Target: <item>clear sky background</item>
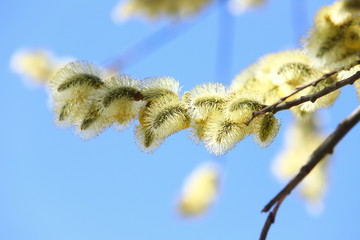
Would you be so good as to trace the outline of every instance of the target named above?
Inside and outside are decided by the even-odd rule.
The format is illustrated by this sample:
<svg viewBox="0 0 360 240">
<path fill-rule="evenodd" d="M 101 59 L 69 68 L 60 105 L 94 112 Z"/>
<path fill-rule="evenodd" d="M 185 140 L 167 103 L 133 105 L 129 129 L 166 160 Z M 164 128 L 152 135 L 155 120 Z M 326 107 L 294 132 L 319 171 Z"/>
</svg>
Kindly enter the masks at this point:
<svg viewBox="0 0 360 240">
<path fill-rule="evenodd" d="M 290 113 L 281 111 L 278 115 L 282 122 L 282 127 L 276 140 L 269 148 L 261 149 L 249 138 L 239 144 L 223 158 L 217 159 L 224 166 L 221 193 L 216 203 L 205 216 L 198 219 L 183 219 L 176 214 L 175 203 L 184 179 L 199 164 L 214 158 L 201 146 L 194 144 L 189 138 L 186 130 L 168 138 L 160 148 L 152 154 L 142 153 L 136 145 L 132 127 L 122 132 L 110 129 L 93 140 L 84 141 L 67 130 L 57 128 L 53 121 L 53 115 L 48 105 L 48 93 L 42 88 L 28 88 L 20 77 L 10 71 L 9 64 L 12 55 L 20 48 L 47 48 L 59 56 L 70 56 L 83 60 L 87 60 L 101 65 L 125 51 L 142 39 L 166 25 L 166 21 L 151 23 L 139 20 L 133 20 L 120 24 L 113 23 L 110 14 L 117 0 L 91 1 L 0 0 L 0 24 L 1 28 L 0 47 L 1 104 L 0 131 L 0 240 L 200 240 L 222 240 L 257 239 L 267 216 L 260 213 L 262 208 L 282 187 L 272 175 L 270 166 L 273 159 L 288 139 L 283 138 L 286 128 L 293 119 Z M 153 76 L 170 76 L 180 81 L 184 91 L 202 83 L 216 81 L 227 83 L 239 72 L 263 55 L 299 46 L 299 36 L 305 34 L 315 12 L 322 5 L 332 3 L 331 0 L 308 1 L 288 0 L 270 0 L 266 7 L 234 18 L 234 34 L 231 39 L 234 43 L 230 74 L 215 75 L 218 58 L 219 14 L 224 14 L 221 8 L 211 7 L 198 17 L 186 23 L 190 28 L 173 41 L 147 57 L 126 68 L 124 72 L 138 78 Z M 329 170 L 329 188 L 325 201 L 325 208 L 323 214 L 313 217 L 306 210 L 304 201 L 294 193 L 286 199 L 279 211 L 275 225 L 271 228 L 268 239 L 280 240 L 327 239 L 360 239 L 360 164 L 358 151 L 360 136 L 360 126 L 356 126 L 337 148 Z M 347 87 L 330 111 L 323 112 L 324 130 L 329 132 L 358 105 L 353 88 Z"/>
</svg>

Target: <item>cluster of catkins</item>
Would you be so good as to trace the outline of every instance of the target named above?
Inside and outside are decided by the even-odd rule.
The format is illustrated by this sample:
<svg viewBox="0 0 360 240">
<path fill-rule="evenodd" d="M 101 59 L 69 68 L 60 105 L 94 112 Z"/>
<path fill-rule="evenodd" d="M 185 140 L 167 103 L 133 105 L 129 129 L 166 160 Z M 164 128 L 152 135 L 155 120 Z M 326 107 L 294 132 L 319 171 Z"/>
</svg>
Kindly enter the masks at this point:
<svg viewBox="0 0 360 240">
<path fill-rule="evenodd" d="M 360 57 L 360 18 L 357 13 L 359 6 L 358 1 L 348 0 L 336 2 L 331 6 L 326 6 L 321 9 L 315 19 L 315 25 L 305 42 L 304 49 L 291 50 L 265 56 L 237 76 L 229 89 L 219 83 L 202 84 L 179 96 L 179 83 L 172 78 L 164 77 L 149 78 L 140 81 L 127 75 L 109 74 L 97 66 L 84 62 L 74 62 L 67 65 L 59 71 L 50 83 L 56 117 L 56 121 L 63 126 L 75 126 L 76 132 L 86 139 L 97 135 L 105 129 L 113 125 L 121 130 L 136 118 L 139 123 L 136 127 L 135 134 L 140 147 L 149 153 L 157 148 L 166 137 L 178 131 L 189 128 L 193 139 L 204 144 L 209 151 L 217 155 L 222 155 L 251 133 L 259 145 L 265 147 L 271 143 L 279 130 L 279 121 L 269 112 L 258 116 L 249 122 L 253 113 L 289 94 L 299 86 L 309 83 L 321 77 L 326 72 L 336 70 L 340 72 L 292 96 L 294 98 L 317 92 L 343 78 L 347 77 L 359 69 L 357 62 Z M 302 118 L 320 108 L 330 106 L 338 96 L 339 91 L 335 91 L 312 102 L 306 102 L 292 109 L 296 116 Z"/>
<path fill-rule="evenodd" d="M 325 72 L 313 67 L 312 62 L 302 49 L 296 49 L 268 55 L 262 58 L 256 63 L 246 69 L 237 76 L 231 84 L 230 89 L 235 92 L 239 91 L 256 89 L 263 98 L 266 105 L 273 104 L 281 98 L 295 91 L 297 87 L 310 83 L 322 77 Z M 338 96 L 341 91 L 337 90 L 326 95 L 318 99 L 314 102 L 307 102 L 291 109 L 295 115 L 301 118 L 304 117 L 320 108 L 331 106 Z M 305 95 L 313 94 L 335 83 L 337 79 L 336 75 L 319 82 L 316 86 L 311 86 L 292 96 L 289 100 Z"/>
<path fill-rule="evenodd" d="M 266 146 L 271 143 L 279 128 L 278 121 L 271 112 L 255 118 L 249 125 L 245 124 L 252 116 L 252 112 L 259 110 L 263 107 L 263 101 L 261 95 L 247 91 L 230 92 L 221 83 L 210 83 L 197 86 L 190 91 L 184 93 L 180 100 L 179 93 L 179 83 L 172 78 L 164 77 L 149 78 L 142 81 L 134 79 L 127 75 L 109 74 L 97 66 L 89 63 L 77 61 L 69 64 L 62 68 L 50 82 L 50 87 L 53 99 L 56 116 L 56 122 L 61 126 L 75 126 L 76 132 L 86 139 L 96 136 L 105 129 L 114 125 L 120 130 L 129 125 L 131 121 L 137 119 L 139 123 L 136 127 L 135 132 L 139 145 L 144 151 L 151 152 L 159 146 L 165 138 L 174 133 L 190 127 L 193 138 L 198 142 L 203 142 L 210 152 L 218 155 L 223 154 L 246 136 L 253 133 L 256 140 L 261 146 Z"/>
<path fill-rule="evenodd" d="M 340 69 L 344 67 L 348 67 L 355 62 L 360 60 L 360 18 L 359 14 L 360 10 L 360 2 L 357 0 L 346 0 L 342 1 L 338 1 L 331 5 L 322 7 L 315 16 L 313 29 L 310 31 L 309 36 L 305 41 L 304 47 L 307 54 L 314 62 L 315 66 L 327 70 Z"/>
<path fill-rule="evenodd" d="M 289 94 L 294 91 L 297 87 L 311 82 L 332 71 L 337 71 L 337 74 L 327 78 L 316 85 L 309 87 L 295 95 L 291 98 L 297 98 L 303 95 L 308 95 L 319 91 L 332 84 L 351 76 L 360 70 L 360 18 L 359 14 L 360 10 L 360 1 L 356 0 L 345 0 L 336 2 L 332 5 L 322 7 L 318 12 L 314 20 L 314 26 L 309 32 L 307 37 L 303 39 L 304 48 L 294 50 L 286 51 L 268 55 L 262 58 L 256 63 L 246 69 L 236 77 L 231 86 L 231 90 L 234 91 L 245 89 L 257 89 L 265 98 L 265 103 L 270 104 L 275 102 L 280 98 Z M 325 96 L 320 98 L 314 102 L 308 102 L 300 105 L 292 109 L 296 116 L 302 117 L 311 113 L 320 108 L 331 106 L 338 96 L 340 91 L 335 91 Z M 360 100 L 359 80 L 354 84 L 355 86 Z"/>
</svg>

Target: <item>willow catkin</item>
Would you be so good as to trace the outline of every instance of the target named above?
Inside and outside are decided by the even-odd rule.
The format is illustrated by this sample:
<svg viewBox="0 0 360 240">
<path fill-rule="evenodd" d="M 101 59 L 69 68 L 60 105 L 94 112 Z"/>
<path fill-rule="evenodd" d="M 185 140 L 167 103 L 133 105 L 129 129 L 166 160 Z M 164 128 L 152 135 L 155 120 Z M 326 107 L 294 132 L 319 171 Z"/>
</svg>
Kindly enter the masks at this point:
<svg viewBox="0 0 360 240">
<path fill-rule="evenodd" d="M 83 118 L 83 114 L 87 112 L 84 108 L 92 106 L 89 102 L 91 97 L 97 94 L 98 90 L 104 86 L 103 75 L 103 70 L 99 67 L 91 63 L 76 61 L 68 64 L 59 70 L 49 84 L 50 90 L 54 105 L 54 110 L 56 117 L 56 123 L 60 126 L 68 126 L 73 125 L 78 122 Z"/>
</svg>

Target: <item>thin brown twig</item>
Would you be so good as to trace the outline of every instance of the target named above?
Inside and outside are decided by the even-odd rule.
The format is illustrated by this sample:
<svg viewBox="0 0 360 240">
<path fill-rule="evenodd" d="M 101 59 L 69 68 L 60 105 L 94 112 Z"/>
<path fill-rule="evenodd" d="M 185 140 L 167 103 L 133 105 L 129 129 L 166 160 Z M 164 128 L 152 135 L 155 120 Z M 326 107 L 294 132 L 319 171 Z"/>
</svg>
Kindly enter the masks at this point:
<svg viewBox="0 0 360 240">
<path fill-rule="evenodd" d="M 321 81 L 329 77 L 325 75 L 321 78 L 313 82 L 306 85 L 300 87 L 290 94 L 282 98 L 277 102 L 271 105 L 269 105 L 256 112 L 253 112 L 252 116 L 246 123 L 247 126 L 251 121 L 258 116 L 264 114 L 268 112 L 276 113 L 283 110 L 289 109 L 293 107 L 309 101 L 314 102 L 319 98 L 328 94 L 347 85 L 351 85 L 360 78 L 360 70 L 353 75 L 343 80 L 337 82 L 315 93 L 299 97 L 299 98 L 289 101 L 284 101 L 288 98 L 294 95 L 304 89 L 310 86 L 315 86 Z M 331 72 L 332 75 L 337 72 Z"/>
<path fill-rule="evenodd" d="M 263 228 L 260 236 L 260 240 L 265 240 L 267 236 L 269 230 L 271 226 L 275 221 L 275 220 L 277 213 L 278 210 L 281 204 L 284 199 L 285 198 L 283 198 L 279 200 L 274 208 L 269 214 Z"/>
<path fill-rule="evenodd" d="M 276 212 L 283 201 L 292 191 L 311 171 L 326 155 L 333 153 L 335 147 L 341 140 L 360 120 L 360 105 L 351 114 L 340 123 L 337 127 L 322 143 L 312 154 L 309 159 L 307 163 L 302 167 L 297 175 L 263 208 L 262 212 L 267 212 L 275 205 L 274 211 L 270 212 L 271 216 L 269 216 L 270 220 L 275 219 Z M 268 219 L 263 228 L 263 232 L 265 232 L 265 237 L 270 227 L 271 223 L 268 223 Z M 266 238 L 260 238 L 263 240 Z"/>
<path fill-rule="evenodd" d="M 288 95 L 281 98 L 278 101 L 271 105 L 265 107 L 262 111 L 266 111 L 270 110 L 274 108 L 285 101 L 289 98 L 301 91 L 311 86 L 315 86 L 322 81 L 332 76 L 338 72 L 336 71 L 335 71 L 325 74 L 320 78 L 316 80 L 302 86 L 296 87 L 294 91 Z M 254 118 L 262 113 L 257 114 L 256 112 L 253 114 L 253 118 Z M 250 122 L 252 119 L 248 121 Z"/>
<path fill-rule="evenodd" d="M 314 81 L 309 83 L 302 86 L 296 87 L 294 92 L 286 96 L 281 98 L 276 105 L 278 105 L 286 100 L 292 96 L 305 89 L 311 86 L 316 86 L 322 81 L 332 76 L 338 72 L 336 71 L 335 71 L 325 74 L 320 78 Z"/>
</svg>

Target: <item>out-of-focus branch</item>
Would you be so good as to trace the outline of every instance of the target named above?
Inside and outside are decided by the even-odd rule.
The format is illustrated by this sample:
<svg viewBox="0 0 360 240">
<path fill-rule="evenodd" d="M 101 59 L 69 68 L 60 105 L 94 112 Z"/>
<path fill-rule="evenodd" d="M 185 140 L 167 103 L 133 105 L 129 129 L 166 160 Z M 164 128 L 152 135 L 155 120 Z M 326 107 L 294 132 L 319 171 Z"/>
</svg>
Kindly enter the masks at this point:
<svg viewBox="0 0 360 240">
<path fill-rule="evenodd" d="M 213 13 L 216 8 L 212 8 L 201 18 L 191 22 L 185 23 L 176 24 L 176 22 L 173 22 L 158 30 L 154 32 L 145 38 L 136 43 L 120 55 L 109 61 L 106 67 L 117 71 L 122 71 L 126 67 L 128 67 L 168 44 L 172 42 L 205 20 Z M 221 0 L 219 5 L 225 3 L 226 1 Z"/>
<path fill-rule="evenodd" d="M 188 30 L 190 25 L 186 25 L 184 24 L 179 26 L 177 25 L 171 24 L 164 27 L 153 33 L 147 37 L 138 42 L 133 46 L 116 58 L 112 60 L 108 65 L 107 63 L 107 68 L 116 70 L 121 71 L 126 67 L 130 66 L 132 64 L 164 46 L 174 40 L 178 37 L 183 33 Z"/>
<path fill-rule="evenodd" d="M 292 191 L 311 171 L 327 154 L 332 154 L 335 147 L 341 140 L 360 120 L 360 106 L 355 109 L 355 110 L 352 114 L 343 120 L 337 127 L 323 142 L 312 154 L 309 159 L 307 163 L 301 168 L 299 172 L 278 194 L 263 208 L 262 212 L 267 212 L 275 206 L 272 212 L 270 212 L 267 220 L 263 228 L 260 240 L 266 239 L 266 235 L 271 225 L 274 221 L 277 211 L 283 201 Z M 360 76 L 360 72 L 357 72 L 356 74 L 346 80 Z"/>
<path fill-rule="evenodd" d="M 314 102 L 319 98 L 328 94 L 347 85 L 351 85 L 360 78 L 360 71 L 355 73 L 355 74 L 348 78 L 337 82 L 315 93 L 299 97 L 299 98 L 289 101 L 285 101 L 285 100 L 299 92 L 304 89 L 311 86 L 316 86 L 320 82 L 325 79 L 333 75 L 338 72 L 333 72 L 326 74 L 322 77 L 315 81 L 300 87 L 296 88 L 296 90 L 290 94 L 282 98 L 277 102 L 271 105 L 269 105 L 258 111 L 254 112 L 251 119 L 246 122 L 247 126 L 255 117 L 264 114 L 268 112 L 276 113 L 283 110 L 289 109 L 293 107 L 309 101 Z"/>
</svg>

